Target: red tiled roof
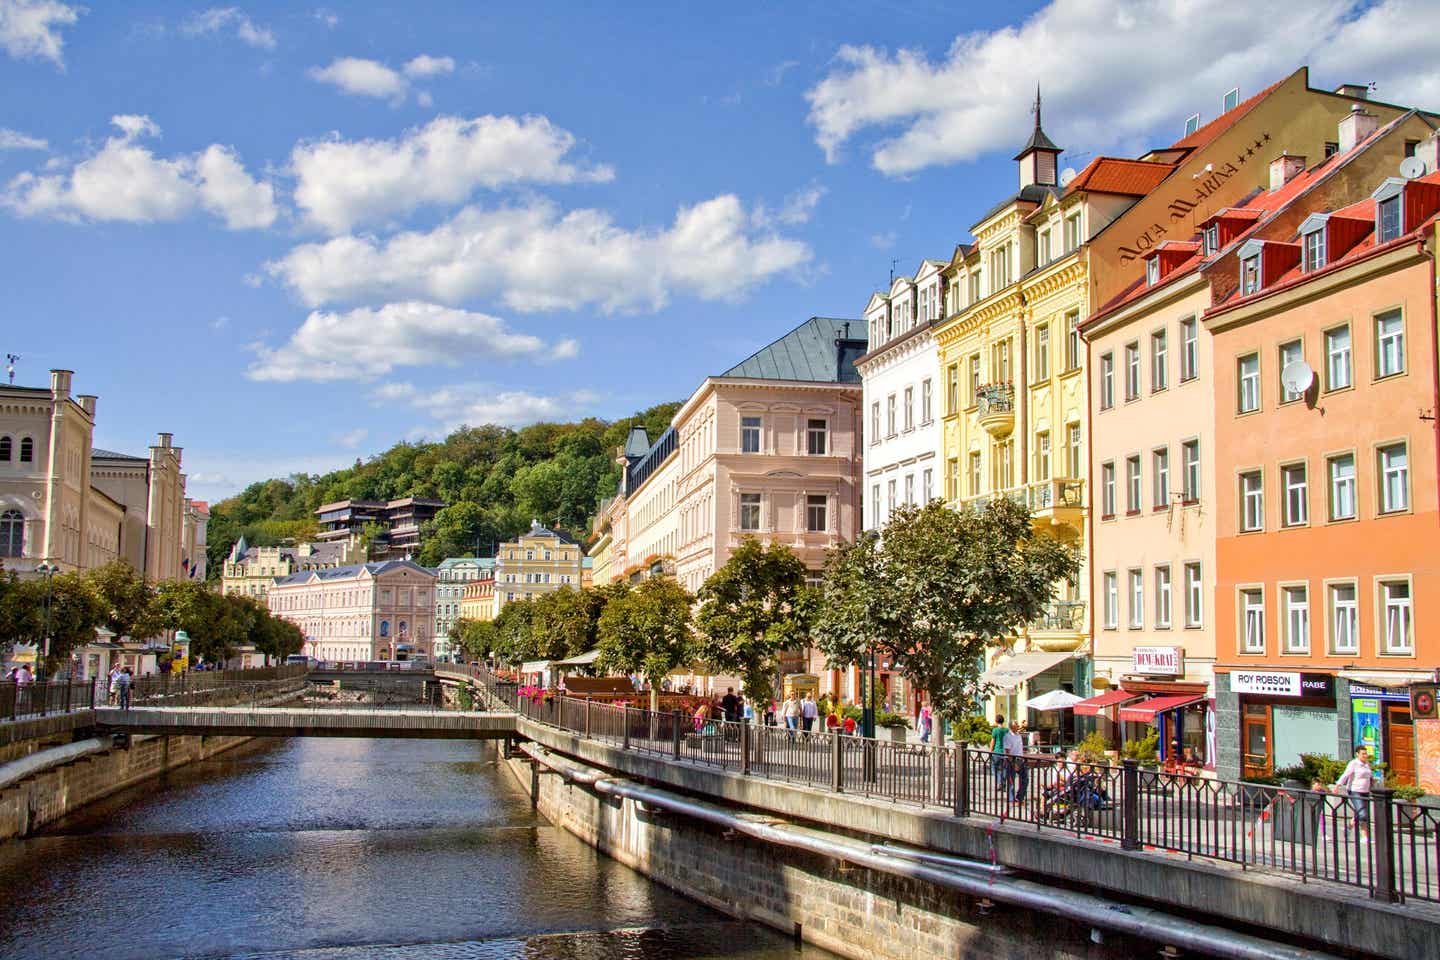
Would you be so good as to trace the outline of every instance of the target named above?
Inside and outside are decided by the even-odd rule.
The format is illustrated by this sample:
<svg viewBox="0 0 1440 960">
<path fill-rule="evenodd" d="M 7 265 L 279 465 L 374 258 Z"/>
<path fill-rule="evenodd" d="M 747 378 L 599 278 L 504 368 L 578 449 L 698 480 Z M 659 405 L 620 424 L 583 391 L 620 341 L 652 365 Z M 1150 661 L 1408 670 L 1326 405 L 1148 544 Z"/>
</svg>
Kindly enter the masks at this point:
<svg viewBox="0 0 1440 960">
<path fill-rule="evenodd" d="M 1067 195 L 1080 190 L 1092 192 L 1138 196 L 1146 195 L 1175 170 L 1174 164 L 1106 157 L 1094 158 L 1071 182 L 1066 189 Z"/>
<path fill-rule="evenodd" d="M 1286 77 L 1278 81 L 1206 124 L 1200 127 L 1193 133 L 1175 142 L 1169 149 L 1198 149 L 1210 143 L 1232 126 L 1254 105 L 1285 82 Z"/>
</svg>

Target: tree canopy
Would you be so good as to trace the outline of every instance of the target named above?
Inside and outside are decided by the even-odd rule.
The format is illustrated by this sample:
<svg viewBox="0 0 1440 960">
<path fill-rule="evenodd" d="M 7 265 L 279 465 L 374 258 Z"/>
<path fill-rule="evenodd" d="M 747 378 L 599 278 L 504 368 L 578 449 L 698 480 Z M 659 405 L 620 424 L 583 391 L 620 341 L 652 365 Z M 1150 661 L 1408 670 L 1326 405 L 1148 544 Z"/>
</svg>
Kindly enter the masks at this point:
<svg viewBox="0 0 1440 960">
<path fill-rule="evenodd" d="M 598 646 L 601 654 L 597 665 L 601 672 L 644 675 L 650 686 L 650 709 L 658 710 L 660 681 L 670 673 L 693 662 L 696 654 L 696 642 L 692 624 L 693 596 L 671 577 L 657 576 L 646 579 L 633 589 L 614 593 L 604 605 L 598 622 Z"/>
<path fill-rule="evenodd" d="M 443 499 L 448 504 L 427 527 L 425 545 L 416 561 L 431 567 L 447 556 L 482 555 L 526 529 L 532 519 L 577 530 L 585 529 L 602 499 L 614 495 L 620 473 L 612 456 L 634 425 L 644 426 L 652 440 L 665 430 L 679 403 L 664 403 L 613 422 L 592 418 L 570 423 L 539 423 L 516 430 L 493 425 L 460 428 L 440 442 L 401 443 L 370 459 L 324 475 L 298 475 L 255 483 L 239 494 L 212 505 L 207 550 L 209 577 L 218 578 L 233 544 L 243 534 L 251 546 L 272 546 L 286 539 L 306 540 L 317 531 L 315 511 L 321 504 L 347 499 L 386 500 L 411 496 Z"/>
<path fill-rule="evenodd" d="M 867 535 L 832 550 L 823 587 L 823 601 L 812 632 L 815 644 L 835 667 L 859 663 L 871 646 L 898 666 L 908 680 L 929 693 L 935 710 L 952 717 L 974 708 L 984 693 L 979 682 L 987 647 L 999 645 L 1040 614 L 1060 583 L 1078 578 L 1079 560 L 1074 549 L 1034 529 L 1028 509 L 1002 497 L 989 503 L 983 511 L 955 511 L 936 501 L 922 508 L 901 507 L 879 537 Z"/>
</svg>

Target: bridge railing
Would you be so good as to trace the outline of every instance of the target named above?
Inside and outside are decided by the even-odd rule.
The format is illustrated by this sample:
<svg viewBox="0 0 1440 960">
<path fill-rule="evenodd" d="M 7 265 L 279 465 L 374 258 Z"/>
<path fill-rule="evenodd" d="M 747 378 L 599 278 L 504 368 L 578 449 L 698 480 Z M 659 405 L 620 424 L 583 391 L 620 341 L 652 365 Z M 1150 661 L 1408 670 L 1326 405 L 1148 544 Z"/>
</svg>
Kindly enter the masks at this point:
<svg viewBox="0 0 1440 960">
<path fill-rule="evenodd" d="M 833 791 L 949 809 L 955 814 L 1014 821 L 1133 849 L 1150 849 L 1341 883 L 1366 889 L 1375 899 L 1393 902 L 1409 899 L 1440 902 L 1440 809 L 1399 801 L 1384 787 L 1363 795 L 1285 788 L 1140 767 L 1136 762 L 1092 763 L 1045 755 L 1006 756 L 959 743 L 942 746 L 858 737 L 823 729 L 791 729 L 599 703 L 517 687 L 478 667 L 469 672 L 495 705 L 503 704 L 531 719 L 625 749 L 767 779 L 804 784 Z"/>
<path fill-rule="evenodd" d="M 159 674 L 135 678 L 130 682 L 130 701 L 133 706 L 184 706 L 207 702 L 219 695 L 233 695 L 243 690 L 252 690 L 257 698 L 293 684 L 304 677 L 307 668 L 302 664 L 262 668 L 210 671 L 188 671 L 175 674 Z M 11 681 L 0 682 L 0 721 L 78 712 L 108 705 L 118 705 L 120 699 L 119 684 L 112 686 L 108 676 L 84 681 L 60 679 L 22 683 Z"/>
</svg>

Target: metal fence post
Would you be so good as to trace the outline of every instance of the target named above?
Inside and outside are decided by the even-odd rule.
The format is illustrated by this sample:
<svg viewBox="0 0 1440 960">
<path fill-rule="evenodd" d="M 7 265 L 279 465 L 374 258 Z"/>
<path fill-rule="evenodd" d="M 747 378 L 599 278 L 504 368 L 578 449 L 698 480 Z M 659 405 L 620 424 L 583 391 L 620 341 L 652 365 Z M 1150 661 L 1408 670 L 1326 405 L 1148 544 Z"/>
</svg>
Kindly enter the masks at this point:
<svg viewBox="0 0 1440 960">
<path fill-rule="evenodd" d="M 588 693 L 585 698 L 584 723 L 583 728 L 585 737 L 590 739 L 592 727 L 592 704 L 591 697 Z"/>
<path fill-rule="evenodd" d="M 1138 760 L 1126 758 L 1123 762 L 1121 788 L 1122 818 L 1122 848 L 1128 850 L 1139 849 L 1141 845 L 1139 839 L 1139 795 Z"/>
<path fill-rule="evenodd" d="M 631 744 L 631 738 L 629 718 L 630 707 L 626 706 L 621 707 L 622 735 L 622 749 L 629 751 Z"/>
<path fill-rule="evenodd" d="M 1400 902 L 1400 897 L 1397 889 L 1394 853 L 1395 849 L 1395 827 L 1393 789 L 1386 787 L 1375 787 L 1371 793 L 1371 803 L 1373 808 L 1372 839 L 1374 846 L 1374 881 L 1371 893 L 1372 899 L 1389 903 Z"/>
<path fill-rule="evenodd" d="M 740 738 L 741 768 L 742 775 L 748 776 L 751 772 L 751 729 L 748 720 L 743 719 L 737 724 Z"/>
<path fill-rule="evenodd" d="M 962 741 L 955 746 L 956 768 L 956 781 L 954 814 L 958 817 L 964 817 L 969 815 L 970 805 L 970 791 L 971 787 L 970 766 L 968 759 L 968 744 Z"/>
<path fill-rule="evenodd" d="M 679 710 L 672 710 L 672 743 L 674 759 L 679 760 L 681 756 L 681 714 Z"/>
<path fill-rule="evenodd" d="M 843 744 L 840 733 L 831 733 L 831 751 L 832 773 L 831 784 L 833 792 L 840 793 L 843 789 Z"/>
</svg>

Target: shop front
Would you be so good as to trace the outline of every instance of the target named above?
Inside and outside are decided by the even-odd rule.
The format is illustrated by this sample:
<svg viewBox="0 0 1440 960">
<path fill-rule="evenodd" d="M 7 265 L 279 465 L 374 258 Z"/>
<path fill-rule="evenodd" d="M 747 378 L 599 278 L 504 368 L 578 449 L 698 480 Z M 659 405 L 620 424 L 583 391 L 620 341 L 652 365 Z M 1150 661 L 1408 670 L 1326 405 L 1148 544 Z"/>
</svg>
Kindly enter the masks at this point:
<svg viewBox="0 0 1440 960">
<path fill-rule="evenodd" d="M 1416 727 L 1412 716 L 1409 683 L 1397 678 L 1382 685 L 1352 680 L 1349 684 L 1349 700 L 1351 715 L 1352 748 L 1363 745 L 1369 748 L 1372 758 L 1386 764 L 1387 774 L 1385 778 L 1388 785 L 1418 784 L 1416 758 Z"/>
<path fill-rule="evenodd" d="M 1304 753 L 1333 757 L 1337 755 L 1338 725 L 1335 677 L 1331 674 L 1280 670 L 1236 670 L 1229 673 L 1231 691 L 1239 695 L 1241 772 L 1244 777 L 1270 777 L 1275 770 L 1298 765 Z"/>
<path fill-rule="evenodd" d="M 1214 702 L 1211 698 L 1208 679 L 1188 675 L 1183 647 L 1174 646 L 1143 646 L 1132 649 L 1130 671 L 1121 680 L 1119 688 L 1077 706 L 1113 722 L 1108 727 L 1117 746 L 1122 742 L 1144 740 L 1153 729 L 1156 733 L 1158 759 L 1170 763 L 1189 763 L 1211 770 L 1214 766 Z"/>
<path fill-rule="evenodd" d="M 1035 710 L 1027 707 L 1027 702 L 1052 691 L 1074 692 L 1077 654 L 1071 651 L 1059 652 L 1032 651 L 1001 658 L 980 676 L 981 688 L 989 688 L 991 697 L 990 716 L 1004 715 L 1008 720 L 1020 719 L 1036 734 L 1036 743 L 1054 745 L 1074 742 L 1076 732 L 1072 709 Z"/>
</svg>

